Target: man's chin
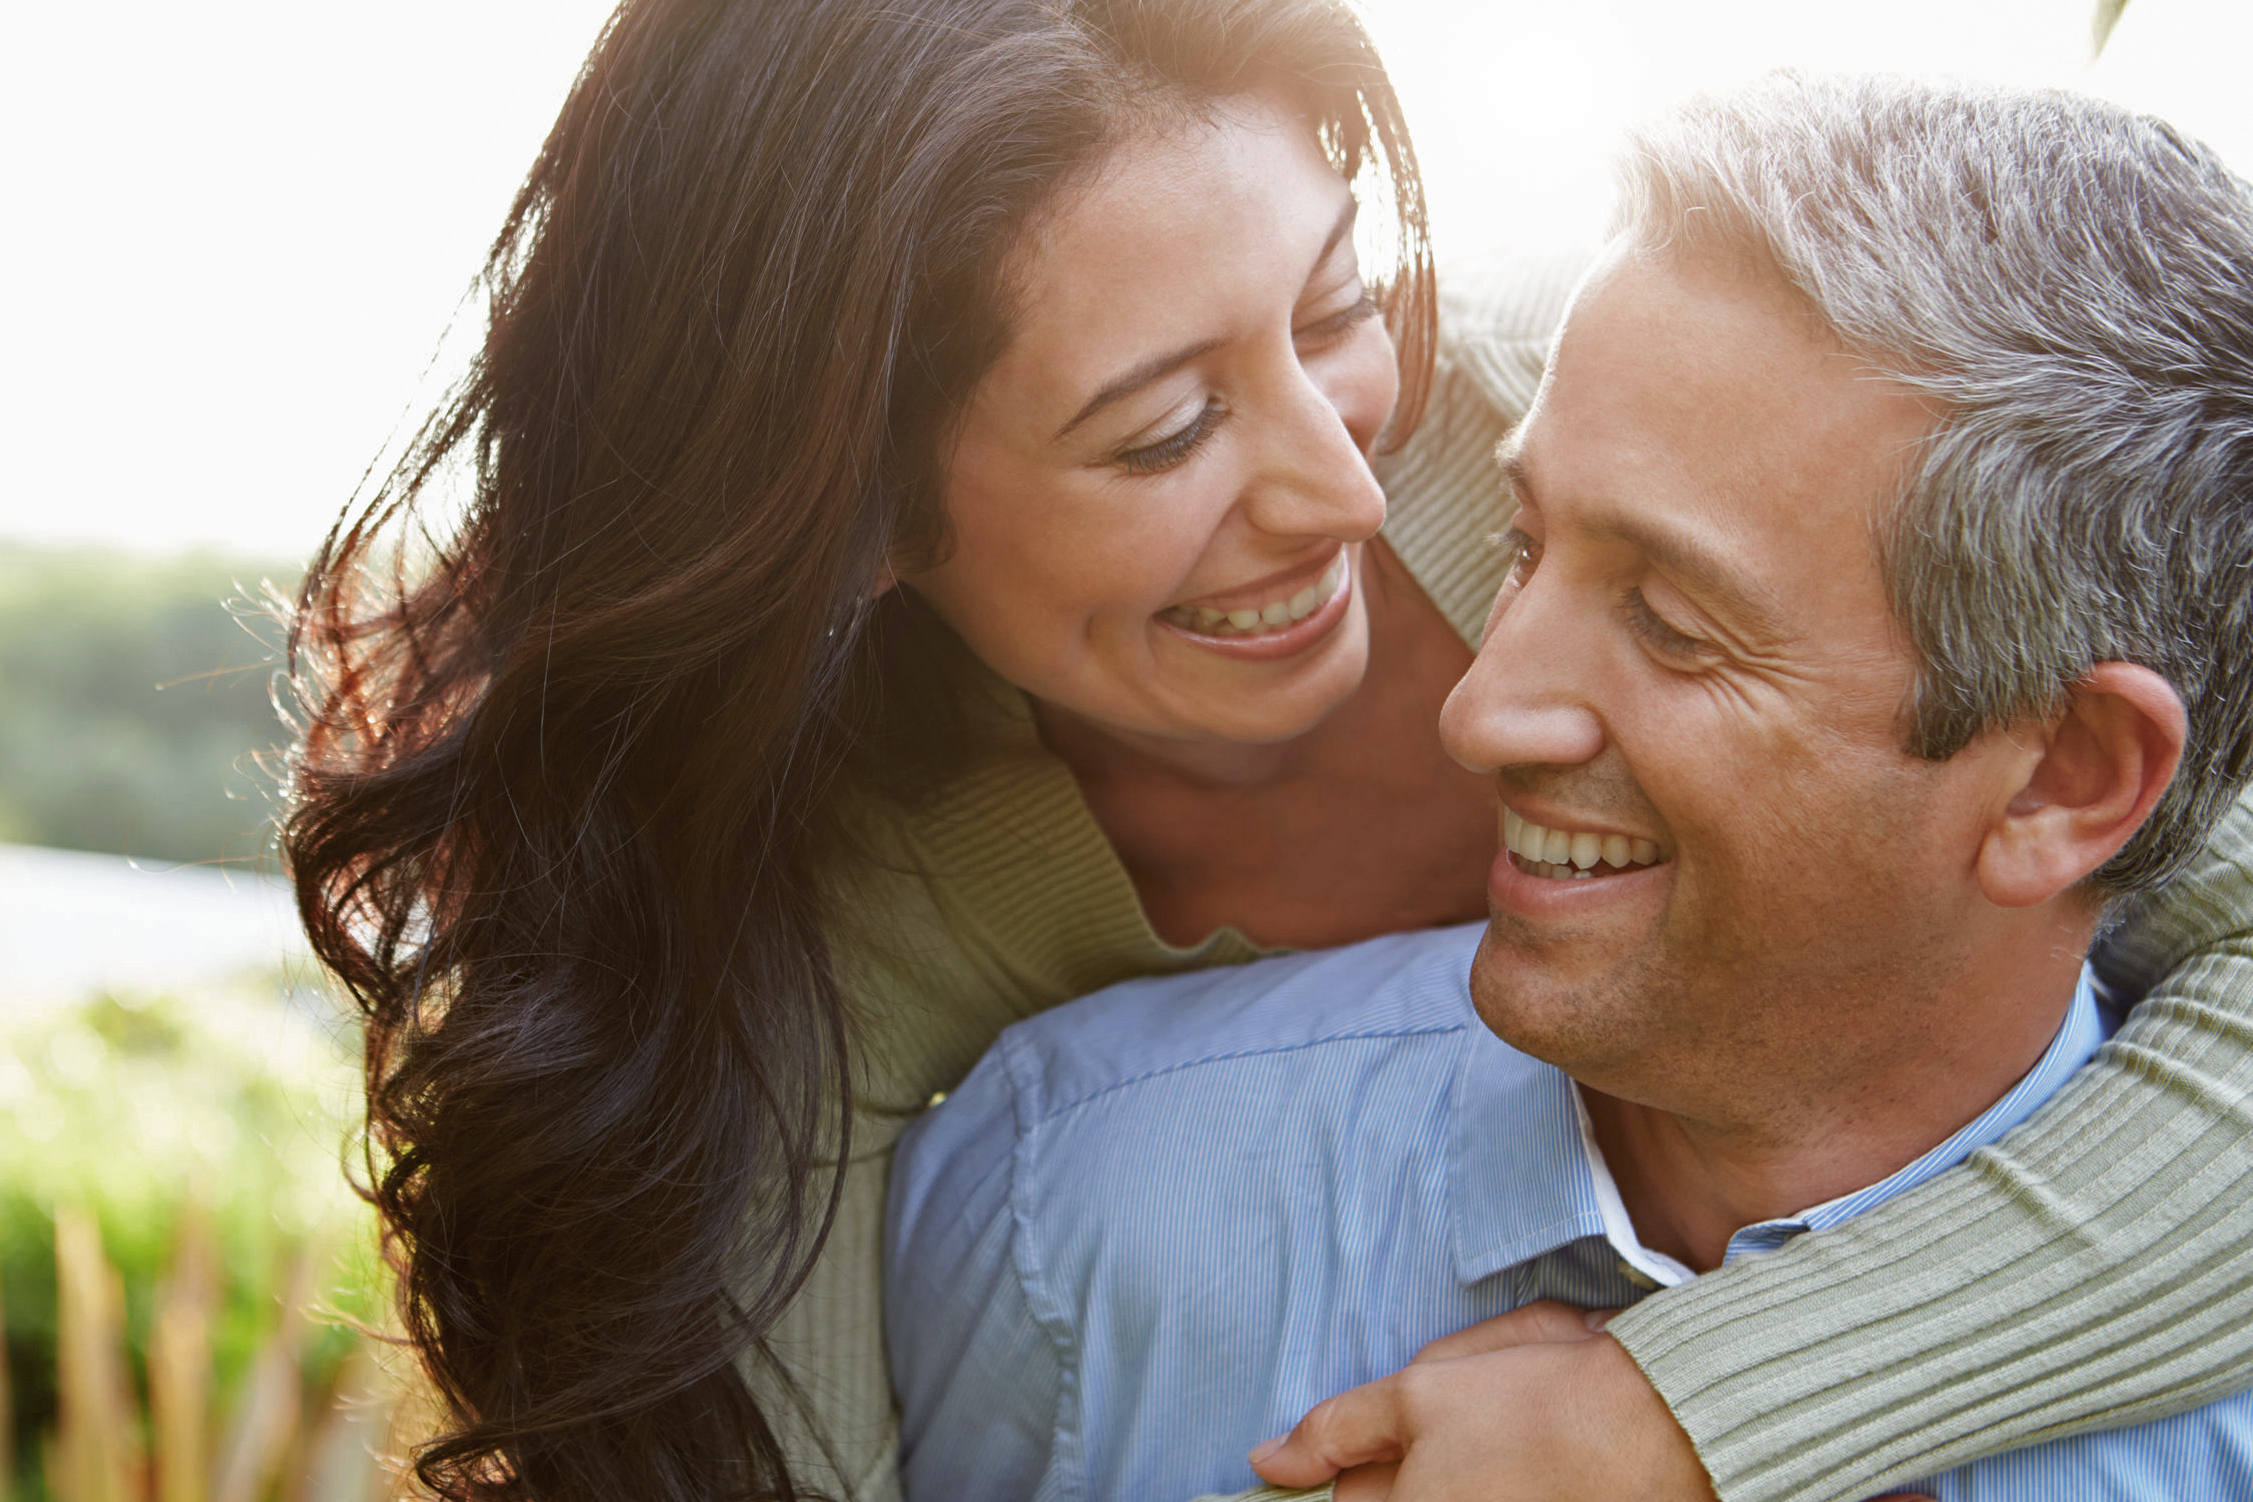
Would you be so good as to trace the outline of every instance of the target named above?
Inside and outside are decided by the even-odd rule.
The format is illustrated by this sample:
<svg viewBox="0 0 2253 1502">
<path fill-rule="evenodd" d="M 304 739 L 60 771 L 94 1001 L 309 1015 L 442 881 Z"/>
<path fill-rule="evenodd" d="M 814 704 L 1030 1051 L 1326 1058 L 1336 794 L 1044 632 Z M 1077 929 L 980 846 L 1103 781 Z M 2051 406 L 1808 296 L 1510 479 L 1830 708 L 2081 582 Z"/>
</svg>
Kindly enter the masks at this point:
<svg viewBox="0 0 2253 1502">
<path fill-rule="evenodd" d="M 1594 971 L 1578 966 L 1564 971 L 1551 956 L 1514 943 L 1490 925 L 1471 967 L 1470 989 L 1475 1008 L 1489 1031 L 1520 1052 L 1575 1074 L 1613 1058 L 1623 1044 L 1631 1044 L 1637 1031 L 1631 1007 L 1638 990 L 1622 972 L 1636 967 L 1613 966 Z"/>
</svg>

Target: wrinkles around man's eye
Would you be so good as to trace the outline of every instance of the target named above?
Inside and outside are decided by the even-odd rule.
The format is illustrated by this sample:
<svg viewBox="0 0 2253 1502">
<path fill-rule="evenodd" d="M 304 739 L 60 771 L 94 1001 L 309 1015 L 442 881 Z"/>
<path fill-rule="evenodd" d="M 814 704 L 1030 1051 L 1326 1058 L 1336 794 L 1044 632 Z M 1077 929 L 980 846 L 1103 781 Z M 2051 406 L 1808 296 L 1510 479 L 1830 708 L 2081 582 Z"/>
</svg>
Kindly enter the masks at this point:
<svg viewBox="0 0 2253 1502">
<path fill-rule="evenodd" d="M 1708 643 L 1677 628 L 1658 615 L 1639 588 L 1630 587 L 1622 594 L 1621 607 L 1632 632 L 1648 646 L 1663 655 L 1679 658 L 1702 658 L 1710 653 Z"/>
</svg>

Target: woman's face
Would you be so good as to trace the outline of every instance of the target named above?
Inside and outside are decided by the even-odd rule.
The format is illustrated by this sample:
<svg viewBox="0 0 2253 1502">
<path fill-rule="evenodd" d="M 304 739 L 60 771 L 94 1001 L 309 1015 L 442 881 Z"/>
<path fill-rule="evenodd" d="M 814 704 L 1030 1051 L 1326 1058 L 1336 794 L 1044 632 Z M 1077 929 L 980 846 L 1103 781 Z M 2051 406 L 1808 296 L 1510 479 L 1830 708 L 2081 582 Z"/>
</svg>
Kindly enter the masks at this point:
<svg viewBox="0 0 2253 1502">
<path fill-rule="evenodd" d="M 1018 315 L 1011 341 L 967 406 L 946 487 L 953 551 L 942 564 L 907 579 L 991 668 L 1039 700 L 1112 730 L 1171 739 L 1276 742 L 1306 732 L 1357 688 L 1368 656 L 1360 554 L 1386 512 L 1366 458 L 1398 395 L 1394 351 L 1359 276 L 1352 238 L 1354 202 L 1301 119 L 1279 103 L 1254 94 L 1227 101 L 1210 116 L 1131 138 L 1029 228 L 1012 261 Z"/>
</svg>

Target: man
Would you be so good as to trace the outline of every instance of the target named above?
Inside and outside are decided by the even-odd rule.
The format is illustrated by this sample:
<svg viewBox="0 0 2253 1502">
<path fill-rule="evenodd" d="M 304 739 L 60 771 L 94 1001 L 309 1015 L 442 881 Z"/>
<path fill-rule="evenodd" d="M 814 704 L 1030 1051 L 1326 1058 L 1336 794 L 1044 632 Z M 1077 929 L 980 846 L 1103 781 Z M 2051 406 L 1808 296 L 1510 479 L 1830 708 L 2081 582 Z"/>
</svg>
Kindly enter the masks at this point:
<svg viewBox="0 0 2253 1502">
<path fill-rule="evenodd" d="M 1249 1482 L 1241 1452 L 1326 1396 L 1402 1368 L 1426 1343 L 1542 1299 L 1609 1307 L 1859 1213 L 1998 1142 L 2101 1045 L 2111 1020 L 2081 960 L 2109 901 L 2176 870 L 2246 777 L 2253 750 L 2253 499 L 2253 197 L 2163 127 L 2065 96 L 1952 93 L 1898 82 L 1783 80 L 1686 113 L 1630 160 L 1628 225 L 1575 297 L 1537 404 L 1503 456 L 1520 504 L 1516 564 L 1442 730 L 1456 758 L 1496 775 L 1504 837 L 1486 930 L 1411 935 L 1214 974 L 1129 984 L 1019 1026 L 903 1147 L 894 1178 L 888 1318 L 911 1498 L 1174 1498 Z M 2182 1415 L 1979 1460 L 1920 1484 L 1942 1498 L 2253 1495 L 2253 1399 L 2235 1397 Z M 1400 1434 L 1330 1404 L 1285 1445 L 1261 1447 L 1262 1473 L 1291 1485 L 1400 1453 Z M 2142 218 L 2123 233 L 2092 232 L 2090 204 Z M 1385 1495 L 1386 1475 L 1349 1476 L 1340 1497 Z"/>
</svg>

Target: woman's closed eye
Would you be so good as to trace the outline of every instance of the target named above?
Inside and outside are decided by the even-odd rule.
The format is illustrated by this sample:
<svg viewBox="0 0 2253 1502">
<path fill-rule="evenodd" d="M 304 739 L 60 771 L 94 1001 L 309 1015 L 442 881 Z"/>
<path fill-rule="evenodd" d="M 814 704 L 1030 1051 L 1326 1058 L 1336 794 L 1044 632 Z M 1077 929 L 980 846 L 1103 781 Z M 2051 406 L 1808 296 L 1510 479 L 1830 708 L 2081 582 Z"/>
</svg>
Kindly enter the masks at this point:
<svg viewBox="0 0 2253 1502">
<path fill-rule="evenodd" d="M 1320 344 L 1339 338 L 1360 324 L 1377 315 L 1380 310 L 1372 295 L 1364 288 L 1355 301 L 1343 308 L 1311 323 L 1294 329 L 1293 335 L 1296 342 Z"/>
<path fill-rule="evenodd" d="M 1130 475 L 1148 475 L 1170 469 L 1184 460 L 1207 440 L 1219 426 L 1225 415 L 1225 410 L 1218 398 L 1209 398 L 1197 415 L 1186 424 L 1167 436 L 1149 444 L 1120 451 L 1113 460 Z"/>
</svg>

